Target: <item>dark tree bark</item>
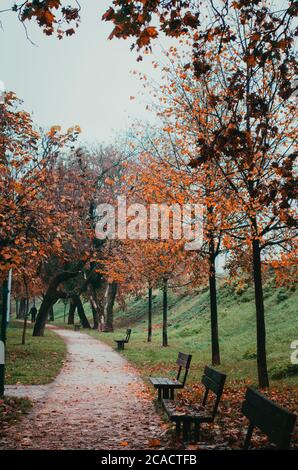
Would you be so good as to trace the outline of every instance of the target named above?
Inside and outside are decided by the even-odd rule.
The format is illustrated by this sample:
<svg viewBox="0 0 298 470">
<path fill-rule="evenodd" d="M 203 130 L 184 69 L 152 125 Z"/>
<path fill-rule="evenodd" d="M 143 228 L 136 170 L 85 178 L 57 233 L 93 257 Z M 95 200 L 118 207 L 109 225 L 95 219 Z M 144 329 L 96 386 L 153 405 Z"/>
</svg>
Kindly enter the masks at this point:
<svg viewBox="0 0 298 470">
<path fill-rule="evenodd" d="M 163 324 L 162 341 L 162 345 L 165 347 L 169 346 L 168 345 L 167 323 L 168 309 L 168 280 L 165 278 L 163 281 Z"/>
<path fill-rule="evenodd" d="M 28 296 L 25 300 L 25 308 L 24 319 L 22 335 L 22 345 L 25 345 L 26 341 L 27 322 L 28 318 L 29 308 L 29 300 Z"/>
<path fill-rule="evenodd" d="M 48 317 L 49 321 L 54 321 L 54 310 L 52 305 L 49 310 L 49 312 Z"/>
<path fill-rule="evenodd" d="M 217 300 L 216 278 L 215 263 L 216 256 L 215 255 L 214 241 L 212 237 L 209 242 L 209 282 L 210 302 L 211 324 L 211 333 L 212 355 L 212 365 L 220 365 L 220 350 L 219 346 L 218 323 Z"/>
<path fill-rule="evenodd" d="M 152 338 L 152 287 L 149 287 L 148 290 L 148 334 L 147 341 L 150 342 L 151 342 Z"/>
<path fill-rule="evenodd" d="M 106 312 L 105 331 L 111 332 L 114 331 L 113 324 L 113 310 L 117 292 L 118 287 L 116 282 L 113 282 L 109 284 L 108 289 L 107 301 Z"/>
<path fill-rule="evenodd" d="M 252 233 L 254 236 L 252 243 L 252 264 L 255 296 L 256 316 L 257 350 L 257 361 L 258 377 L 259 387 L 264 388 L 269 387 L 269 382 L 267 366 L 266 345 L 266 333 L 265 322 L 264 305 L 263 290 L 261 268 L 261 253 L 258 229 L 258 225 L 257 216 L 252 216 L 250 221 Z M 251 70 L 247 62 L 246 97 L 246 105 L 247 109 L 246 116 L 246 128 L 249 133 L 251 130 L 251 113 L 250 92 L 252 75 L 251 74 Z M 252 206 L 254 208 L 255 188 L 254 177 L 248 179 L 248 188 Z M 254 176 L 252 172 L 254 168 L 253 157 L 255 149 L 249 146 L 247 150 L 247 155 L 251 164 L 251 171 L 250 176 Z"/>
<path fill-rule="evenodd" d="M 87 288 L 93 319 L 93 329 L 98 330 L 100 326 L 101 319 L 103 319 L 105 315 L 106 295 L 107 284 L 105 280 L 102 276 L 97 275 L 90 279 Z"/>
<path fill-rule="evenodd" d="M 73 325 L 74 323 L 74 319 L 75 315 L 76 305 L 75 301 L 71 298 L 70 300 L 68 316 L 68 325 Z"/>
<path fill-rule="evenodd" d="M 28 284 L 25 274 L 23 277 L 23 281 L 25 289 L 26 295 L 25 307 L 24 320 L 22 336 L 22 345 L 25 345 L 26 339 L 26 335 L 27 323 L 29 312 L 29 295 Z"/>
<path fill-rule="evenodd" d="M 17 297 L 15 300 L 15 310 L 16 318 L 18 318 L 19 310 L 19 300 Z"/>
<path fill-rule="evenodd" d="M 68 295 L 58 290 L 59 285 L 64 282 L 78 275 L 79 271 L 75 271 L 73 272 L 66 272 L 60 273 L 53 278 L 50 283 L 47 291 L 44 297 L 39 310 L 33 332 L 33 336 L 43 336 L 46 323 L 49 311 L 52 306 L 57 302 L 59 298 L 66 298 Z"/>
<path fill-rule="evenodd" d="M 22 297 L 20 300 L 19 307 L 17 315 L 17 319 L 24 319 L 26 307 L 26 298 Z"/>
<path fill-rule="evenodd" d="M 93 320 L 93 328 L 94 330 L 98 330 L 99 326 L 99 317 L 97 309 L 93 297 L 90 297 L 90 304 L 92 312 Z"/>
<path fill-rule="evenodd" d="M 64 306 L 63 319 L 64 324 L 66 320 L 66 312 L 67 304 L 67 300 L 64 300 Z"/>
<path fill-rule="evenodd" d="M 257 341 L 257 359 L 258 375 L 259 387 L 264 388 L 269 387 L 269 382 L 267 366 L 266 345 L 266 333 L 264 309 L 263 291 L 261 269 L 261 253 L 259 240 L 255 239 L 253 242 L 253 273 L 255 293 L 256 319 Z"/>
<path fill-rule="evenodd" d="M 96 300 L 97 308 L 99 319 L 99 329 L 104 325 L 105 321 L 105 313 L 107 301 L 107 298 L 106 293 L 108 289 L 107 283 L 104 283 L 101 287 L 100 289 L 96 290 Z"/>
<path fill-rule="evenodd" d="M 105 322 L 105 312 L 107 300 L 107 294 L 106 296 L 107 291 L 109 288 L 105 279 L 101 278 L 99 285 L 95 287 L 93 287 L 93 295 L 95 302 L 96 309 L 97 315 L 96 313 L 96 318 L 98 318 L 98 324 L 97 329 L 99 329 L 102 324 L 103 319 Z"/>
<path fill-rule="evenodd" d="M 49 312 L 50 308 L 56 303 L 59 298 L 59 296 L 56 291 L 54 293 L 49 287 L 48 291 L 45 296 L 42 302 L 37 316 L 35 325 L 33 331 L 33 336 L 44 336 L 44 331 Z"/>
<path fill-rule="evenodd" d="M 93 320 L 93 329 L 98 331 L 99 327 L 100 315 L 100 310 L 98 302 L 96 289 L 93 285 L 89 285 L 88 288 L 89 296 L 89 300 L 92 312 Z"/>
<path fill-rule="evenodd" d="M 81 324 L 83 328 L 88 328 L 90 329 L 91 327 L 87 318 L 84 311 L 84 307 L 83 306 L 79 295 L 74 295 L 76 296 L 73 296 L 74 301 L 77 308 L 77 312 L 80 319 Z"/>
</svg>

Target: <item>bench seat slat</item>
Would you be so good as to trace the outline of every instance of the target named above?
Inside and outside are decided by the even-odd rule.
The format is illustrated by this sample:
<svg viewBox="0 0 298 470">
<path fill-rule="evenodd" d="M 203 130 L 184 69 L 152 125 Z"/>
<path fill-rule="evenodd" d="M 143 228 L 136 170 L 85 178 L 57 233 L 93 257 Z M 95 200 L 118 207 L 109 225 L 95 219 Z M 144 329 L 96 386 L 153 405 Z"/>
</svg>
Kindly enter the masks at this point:
<svg viewBox="0 0 298 470">
<path fill-rule="evenodd" d="M 157 388 L 160 387 L 160 388 L 164 387 L 173 388 L 182 388 L 183 386 L 183 384 L 177 381 L 166 378 L 152 377 L 149 378 L 149 379 L 152 384 L 153 385 Z"/>
<path fill-rule="evenodd" d="M 132 329 L 127 329 L 126 333 L 126 337 L 121 339 L 114 339 L 114 342 L 116 342 L 118 347 L 118 350 L 124 350 L 124 344 L 127 344 L 129 341 L 131 334 Z"/>
<path fill-rule="evenodd" d="M 167 377 L 149 377 L 150 382 L 158 392 L 158 400 L 160 401 L 162 397 L 174 399 L 174 393 L 176 389 L 183 389 L 185 385 L 189 370 L 192 355 L 186 354 L 179 352 L 178 357 L 176 362 L 179 366 L 177 372 L 176 378 L 172 379 Z"/>
<path fill-rule="evenodd" d="M 156 385 L 160 384 L 160 379 L 155 377 L 151 377 L 149 378 L 150 382 L 154 385 Z"/>
<path fill-rule="evenodd" d="M 178 365 L 185 368 L 189 368 L 189 367 L 191 360 L 192 355 L 185 354 L 181 352 L 179 352 L 178 357 L 176 362 L 177 364 Z"/>
<path fill-rule="evenodd" d="M 215 382 L 209 377 L 205 375 L 203 375 L 202 379 L 202 383 L 206 388 L 210 390 L 214 393 L 216 394 L 220 393 L 221 389 L 222 389 L 222 385 L 216 382 Z"/>
<path fill-rule="evenodd" d="M 224 381 L 225 383 L 226 375 L 208 366 L 205 366 L 204 371 L 204 375 L 208 376 L 211 379 L 215 382 L 219 384 L 222 384 Z"/>
<path fill-rule="evenodd" d="M 204 422 L 208 423 L 213 421 L 213 416 L 209 415 L 203 410 L 201 412 L 195 409 L 191 410 L 187 410 L 187 413 L 183 411 L 179 411 L 177 408 L 177 403 L 173 400 L 167 399 L 163 399 L 162 402 L 164 408 L 167 414 L 172 421 L 181 420 L 179 421 L 186 420 L 190 420 L 202 423 Z"/>
</svg>

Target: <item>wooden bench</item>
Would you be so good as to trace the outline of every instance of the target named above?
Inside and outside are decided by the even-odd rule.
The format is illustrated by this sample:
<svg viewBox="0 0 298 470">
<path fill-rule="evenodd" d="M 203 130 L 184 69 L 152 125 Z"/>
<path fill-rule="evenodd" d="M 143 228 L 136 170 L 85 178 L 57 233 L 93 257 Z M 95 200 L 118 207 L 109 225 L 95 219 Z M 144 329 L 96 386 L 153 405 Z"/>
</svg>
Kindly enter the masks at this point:
<svg viewBox="0 0 298 470">
<path fill-rule="evenodd" d="M 129 341 L 131 334 L 132 329 L 127 329 L 126 332 L 126 337 L 123 339 L 118 340 L 114 340 L 117 344 L 117 349 L 120 350 L 124 350 L 124 345 L 129 342 Z"/>
<path fill-rule="evenodd" d="M 174 402 L 173 400 L 163 399 L 162 402 L 165 410 L 170 420 L 176 424 L 176 432 L 178 436 L 181 434 L 181 426 L 182 428 L 182 435 L 184 443 L 192 439 L 195 442 L 199 441 L 200 437 L 200 427 L 201 423 L 212 423 L 215 419 L 220 401 L 223 391 L 226 378 L 226 375 L 206 366 L 202 378 L 202 383 L 206 389 L 202 400 L 202 404 L 193 407 L 180 405 L 179 402 Z M 207 401 L 208 403 L 209 392 L 212 392 L 214 396 L 213 405 L 210 409 L 206 409 Z"/>
<path fill-rule="evenodd" d="M 74 324 L 74 331 L 79 331 L 81 327 L 81 326 L 80 322 L 79 324 Z"/>
<path fill-rule="evenodd" d="M 169 398 L 174 399 L 174 389 L 180 389 L 184 388 L 189 370 L 191 360 L 192 356 L 179 352 L 178 357 L 176 363 L 179 366 L 177 375 L 176 380 L 166 378 L 154 377 L 150 377 L 149 379 L 152 384 L 158 391 L 158 401 L 162 398 L 168 399 Z M 184 375 L 182 380 L 180 383 L 180 377 L 183 368 L 184 370 Z"/>
<path fill-rule="evenodd" d="M 249 387 L 246 392 L 245 400 L 242 405 L 242 412 L 250 421 L 244 444 L 244 449 L 250 449 L 252 433 L 255 427 L 259 428 L 262 432 L 268 436 L 270 442 L 276 445 L 280 449 L 288 449 L 290 446 L 291 436 L 295 425 L 296 415 L 279 406 L 255 390 Z"/>
</svg>

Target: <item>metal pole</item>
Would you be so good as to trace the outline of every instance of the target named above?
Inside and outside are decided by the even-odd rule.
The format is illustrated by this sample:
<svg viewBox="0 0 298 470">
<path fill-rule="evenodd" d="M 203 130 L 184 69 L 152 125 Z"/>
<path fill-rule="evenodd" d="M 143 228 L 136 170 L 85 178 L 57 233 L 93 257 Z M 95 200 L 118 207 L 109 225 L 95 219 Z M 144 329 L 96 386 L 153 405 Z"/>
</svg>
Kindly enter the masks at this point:
<svg viewBox="0 0 298 470">
<path fill-rule="evenodd" d="M 12 269 L 9 270 L 8 279 L 8 286 L 7 303 L 7 313 L 6 315 L 7 321 L 8 324 L 10 320 L 11 300 L 11 294 L 12 276 Z"/>
<path fill-rule="evenodd" d="M 8 282 L 6 279 L 3 283 L 2 294 L 2 306 L 1 327 L 0 350 L 0 396 L 4 395 L 5 372 L 5 348 L 6 338 L 7 316 L 7 311 L 8 289 Z"/>
</svg>

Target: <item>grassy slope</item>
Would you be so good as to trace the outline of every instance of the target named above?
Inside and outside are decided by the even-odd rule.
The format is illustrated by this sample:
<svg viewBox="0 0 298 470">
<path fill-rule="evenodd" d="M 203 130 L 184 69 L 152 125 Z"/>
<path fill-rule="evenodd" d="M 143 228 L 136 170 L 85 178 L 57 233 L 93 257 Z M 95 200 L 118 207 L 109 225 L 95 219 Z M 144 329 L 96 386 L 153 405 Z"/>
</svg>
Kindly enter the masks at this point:
<svg viewBox="0 0 298 470">
<path fill-rule="evenodd" d="M 161 293 L 156 290 L 154 298 L 154 321 L 153 340 L 151 344 L 146 342 L 146 314 L 147 308 L 146 299 L 134 299 L 128 305 L 127 312 L 117 311 L 115 315 L 115 325 L 122 330 L 111 334 L 92 331 L 91 334 L 114 346 L 113 338 L 122 337 L 125 326 L 131 326 L 133 330 L 131 341 L 124 352 L 125 356 L 140 369 L 143 376 L 147 376 L 153 373 L 174 372 L 177 368 L 169 366 L 175 362 L 178 351 L 194 354 L 190 377 L 191 381 L 199 380 L 203 366 L 210 363 L 210 323 L 208 290 L 204 290 L 191 296 L 182 296 L 171 292 L 169 298 L 169 348 L 161 348 L 161 322 L 162 300 Z M 230 381 L 237 380 L 256 383 L 255 324 L 255 314 L 252 288 L 248 288 L 238 293 L 230 286 L 220 287 L 218 295 L 220 341 L 222 364 L 219 368 L 227 373 Z M 288 291 L 283 288 L 275 288 L 268 285 L 265 290 L 267 338 L 268 366 L 271 378 L 274 379 L 274 385 L 283 384 L 293 385 L 298 383 L 298 367 L 290 364 L 290 343 L 297 338 L 297 293 Z"/>
<path fill-rule="evenodd" d="M 11 322 L 8 327 L 7 334 L 6 379 L 6 384 L 13 384 L 19 383 L 24 384 L 45 384 L 51 382 L 59 372 L 66 354 L 66 347 L 64 341 L 56 334 L 52 331 L 47 330 L 44 337 L 32 337 L 32 328 L 30 324 L 28 326 L 25 345 L 21 345 L 22 329 L 22 322 Z"/>
</svg>

